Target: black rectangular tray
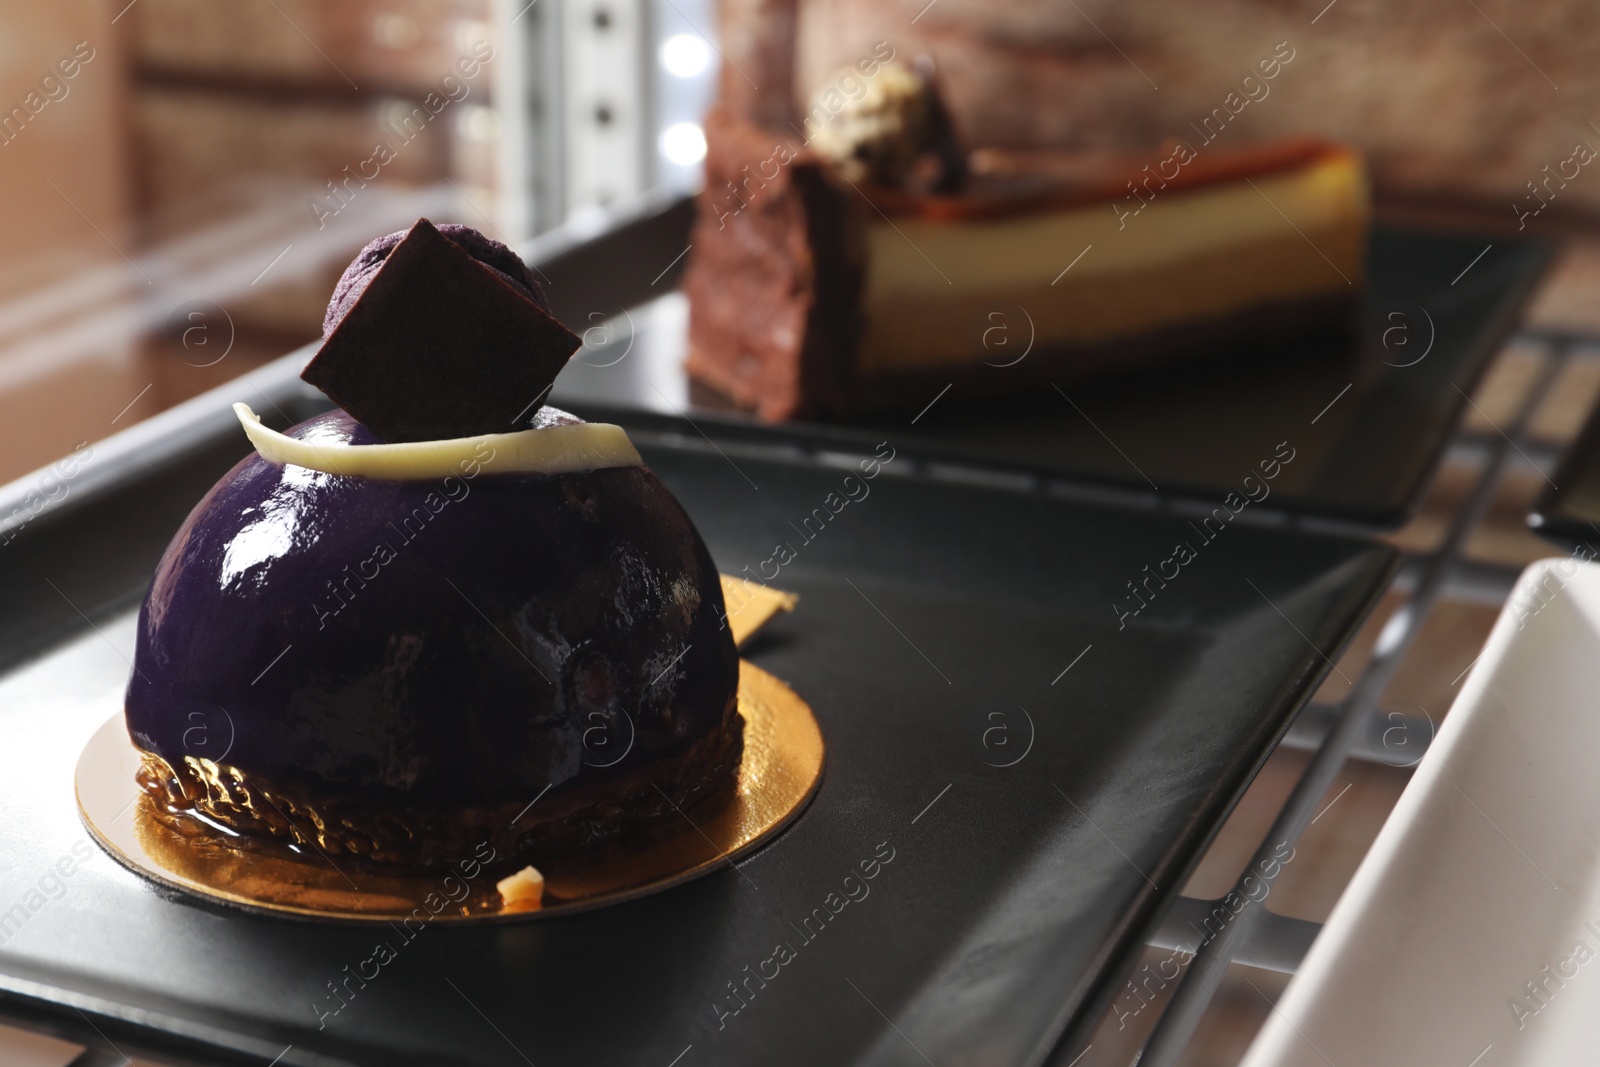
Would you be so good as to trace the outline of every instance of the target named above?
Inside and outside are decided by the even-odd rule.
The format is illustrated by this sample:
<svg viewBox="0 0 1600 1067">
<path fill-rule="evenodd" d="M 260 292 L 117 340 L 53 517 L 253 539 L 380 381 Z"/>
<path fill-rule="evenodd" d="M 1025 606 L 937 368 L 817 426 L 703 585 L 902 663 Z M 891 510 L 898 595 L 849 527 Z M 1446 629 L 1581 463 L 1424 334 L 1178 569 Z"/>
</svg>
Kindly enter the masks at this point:
<svg viewBox="0 0 1600 1067">
<path fill-rule="evenodd" d="M 1144 493 L 1216 502 L 1277 442 L 1289 440 L 1302 458 L 1275 486 L 1268 508 L 1384 528 L 1400 525 L 1412 513 L 1475 383 L 1511 330 L 1554 253 L 1550 244 L 1378 227 L 1369 242 L 1367 291 L 1356 337 L 1322 337 L 1057 389 L 1043 387 L 1001 402 L 967 403 L 957 387 L 942 396 L 936 383 L 900 411 L 848 424 L 804 426 L 804 432 L 857 450 L 888 435 L 931 456 L 988 463 Z M 546 270 L 553 307 L 590 342 L 563 374 L 553 394 L 556 403 L 636 406 L 679 415 L 684 394 L 682 319 L 639 312 L 636 303 L 669 291 L 681 270 L 692 212 L 685 203 L 642 216 L 598 246 L 568 247 Z M 991 361 L 1013 360 L 1028 338 L 1022 308 L 999 311 L 1008 342 Z M 741 415 L 689 405 L 694 421 L 735 435 L 754 425 Z"/>
<path fill-rule="evenodd" d="M 165 541 L 201 493 L 248 448 L 221 401 L 238 398 L 296 420 L 311 410 L 290 385 L 293 358 L 103 443 L 57 505 L 32 516 L 0 552 L 0 811 L 0 911 L 24 909 L 0 936 L 0 1014 L 88 1042 L 200 1063 L 303 1065 L 676 1064 L 1038 1063 L 1067 1032 L 1094 1018 L 1142 937 L 1390 577 L 1394 553 L 1367 543 L 1234 520 L 1207 544 L 1190 520 L 928 478 L 915 451 L 891 436 L 896 459 L 867 483 L 803 432 L 769 431 L 765 443 L 707 438 L 687 423 L 637 432 L 642 453 L 699 524 L 724 572 L 758 569 L 784 543 L 796 554 L 775 581 L 802 601 L 746 651 L 812 703 L 829 746 L 823 786 L 803 817 L 742 865 L 646 899 L 550 922 L 425 929 L 332 1017 L 330 988 L 398 933 L 237 913 L 158 889 L 90 849 L 74 808 L 71 773 L 84 740 L 119 709 L 138 599 Z M 1199 552 L 1124 628 L 1114 606 L 1182 540 Z M 859 496 L 809 539 L 797 527 L 831 492 Z M 846 876 L 879 857 L 869 894 L 842 905 Z M 13 530 L 26 479 L 0 493 Z M 778 945 L 794 956 L 770 978 Z"/>
</svg>

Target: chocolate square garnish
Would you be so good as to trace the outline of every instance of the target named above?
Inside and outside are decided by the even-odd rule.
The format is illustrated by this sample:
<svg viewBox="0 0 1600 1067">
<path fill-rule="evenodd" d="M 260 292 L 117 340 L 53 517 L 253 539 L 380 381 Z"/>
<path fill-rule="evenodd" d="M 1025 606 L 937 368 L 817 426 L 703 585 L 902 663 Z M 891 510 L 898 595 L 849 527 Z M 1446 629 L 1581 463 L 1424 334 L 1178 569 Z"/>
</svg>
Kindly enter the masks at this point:
<svg viewBox="0 0 1600 1067">
<path fill-rule="evenodd" d="M 582 342 L 552 316 L 423 218 L 392 250 L 302 373 L 302 378 L 326 394 L 386 443 L 443 439 L 526 429 L 527 419 L 541 404 L 553 380 Z"/>
</svg>

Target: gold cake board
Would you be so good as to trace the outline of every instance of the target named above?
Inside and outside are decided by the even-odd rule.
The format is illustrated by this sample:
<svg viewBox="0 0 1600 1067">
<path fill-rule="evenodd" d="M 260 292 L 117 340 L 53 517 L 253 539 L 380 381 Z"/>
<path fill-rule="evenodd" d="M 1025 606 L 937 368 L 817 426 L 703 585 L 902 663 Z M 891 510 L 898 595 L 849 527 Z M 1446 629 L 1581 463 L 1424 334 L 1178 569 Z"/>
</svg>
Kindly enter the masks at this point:
<svg viewBox="0 0 1600 1067">
<path fill-rule="evenodd" d="M 95 839 L 126 867 L 157 882 L 204 898 L 261 912 L 310 918 L 394 923 L 461 922 L 554 917 L 649 895 L 724 867 L 774 837 L 801 812 L 820 784 L 824 753 L 821 732 L 809 706 L 781 680 L 746 661 L 741 661 L 737 704 L 744 721 L 744 753 L 731 799 L 714 798 L 683 813 L 680 831 L 668 837 L 621 844 L 540 865 L 546 883 L 542 907 L 505 907 L 494 882 L 507 869 L 468 861 L 424 875 L 397 875 L 316 851 L 296 852 L 286 846 L 238 847 L 222 832 L 192 837 L 178 833 L 155 816 L 152 799 L 135 783 L 141 755 L 131 742 L 121 713 L 106 722 L 87 743 L 76 769 L 77 798 L 83 821 Z"/>
</svg>

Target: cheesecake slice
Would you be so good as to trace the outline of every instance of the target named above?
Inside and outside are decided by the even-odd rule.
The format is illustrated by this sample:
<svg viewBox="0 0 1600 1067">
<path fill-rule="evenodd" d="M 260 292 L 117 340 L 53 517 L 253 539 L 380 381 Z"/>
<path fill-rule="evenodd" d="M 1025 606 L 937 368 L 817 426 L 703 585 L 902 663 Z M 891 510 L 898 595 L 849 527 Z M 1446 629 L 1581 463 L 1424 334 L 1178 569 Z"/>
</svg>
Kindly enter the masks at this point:
<svg viewBox="0 0 1600 1067">
<path fill-rule="evenodd" d="M 1320 331 L 1349 332 L 1362 292 L 1370 200 L 1362 161 L 1347 148 L 1304 140 L 1239 151 L 1179 144 L 1139 157 L 975 152 L 959 192 L 923 192 L 862 179 L 795 138 L 716 113 L 708 123 L 707 175 L 685 285 L 691 304 L 688 370 L 697 382 L 767 420 L 834 416 L 927 403 L 929 391 L 953 382 L 957 397 L 993 396 L 1247 347 L 1256 348 Z"/>
</svg>

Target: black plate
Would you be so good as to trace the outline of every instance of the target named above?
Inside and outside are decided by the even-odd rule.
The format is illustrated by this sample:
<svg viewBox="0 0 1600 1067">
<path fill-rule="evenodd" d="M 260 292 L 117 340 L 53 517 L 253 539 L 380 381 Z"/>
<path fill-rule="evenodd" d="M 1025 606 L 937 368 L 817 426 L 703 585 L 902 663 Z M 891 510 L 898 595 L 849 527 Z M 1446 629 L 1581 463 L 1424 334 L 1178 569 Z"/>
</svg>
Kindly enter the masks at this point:
<svg viewBox="0 0 1600 1067">
<path fill-rule="evenodd" d="M 1527 517 L 1529 526 L 1543 536 L 1570 549 L 1582 546 L 1591 554 L 1600 553 L 1600 407 L 1590 414 L 1580 435 L 1568 448 L 1551 480 L 1553 484 L 1543 490 Z"/>
<path fill-rule="evenodd" d="M 1356 541 L 1247 525 L 1248 511 L 1207 545 L 1188 521 L 928 478 L 906 450 L 870 483 L 806 454 L 814 441 L 775 433 L 765 457 L 732 441 L 710 444 L 690 427 L 636 436 L 647 459 L 697 519 L 724 571 L 759 571 L 781 542 L 795 553 L 776 580 L 803 600 L 747 652 L 812 702 L 827 736 L 828 762 L 820 794 L 793 828 L 742 865 L 648 899 L 558 921 L 399 933 L 274 919 L 206 906 L 155 888 L 98 853 L 86 861 L 70 783 L 82 742 L 118 708 L 138 595 L 167 536 L 207 483 L 246 447 L 237 433 L 213 418 L 175 453 L 95 475 L 0 552 L 0 612 L 8 657 L 1 674 L 0 911 L 0 1005 L 6 1013 L 84 1037 L 210 1063 L 282 1064 L 800 1064 L 1037 1062 L 1069 1024 L 1091 1017 L 1115 975 L 1390 576 L 1393 553 Z M 1111 605 L 1183 540 L 1199 552 L 1124 630 Z M 851 493 L 860 497 L 806 535 L 806 517 Z M 871 882 L 846 877 L 892 851 Z M 377 941 L 396 950 L 371 978 Z M 330 982 L 354 991 L 337 1015 Z M 794 958 L 768 964 L 781 944 Z"/>
<path fill-rule="evenodd" d="M 847 425 L 804 429 L 855 449 L 890 435 L 927 453 L 1215 503 L 1255 463 L 1262 446 L 1289 440 L 1304 459 L 1276 485 L 1272 507 L 1379 527 L 1397 526 L 1409 517 L 1474 384 L 1513 326 L 1553 253 L 1548 244 L 1378 229 L 1369 246 L 1369 291 L 1357 340 L 1326 338 L 1065 388 L 1043 388 L 1001 404 L 964 404 L 957 388 L 942 396 L 936 384 L 901 413 Z M 604 326 L 605 317 L 622 311 L 616 289 L 605 299 L 587 296 L 578 254 L 550 267 L 552 299 L 563 290 L 562 271 L 572 272 L 559 307 L 592 344 L 564 372 L 553 395 L 558 402 L 635 405 L 679 415 L 684 397 L 682 318 L 633 308 L 627 321 Z M 640 275 L 682 253 L 688 214 L 678 207 L 630 228 L 630 273 Z M 691 406 L 694 421 L 738 434 L 743 417 Z M 1027 339 L 1023 315 L 1002 311 L 1012 341 L 1004 360 Z M 659 294 L 674 281 L 670 272 L 655 283 L 629 286 L 628 302 Z"/>
</svg>

